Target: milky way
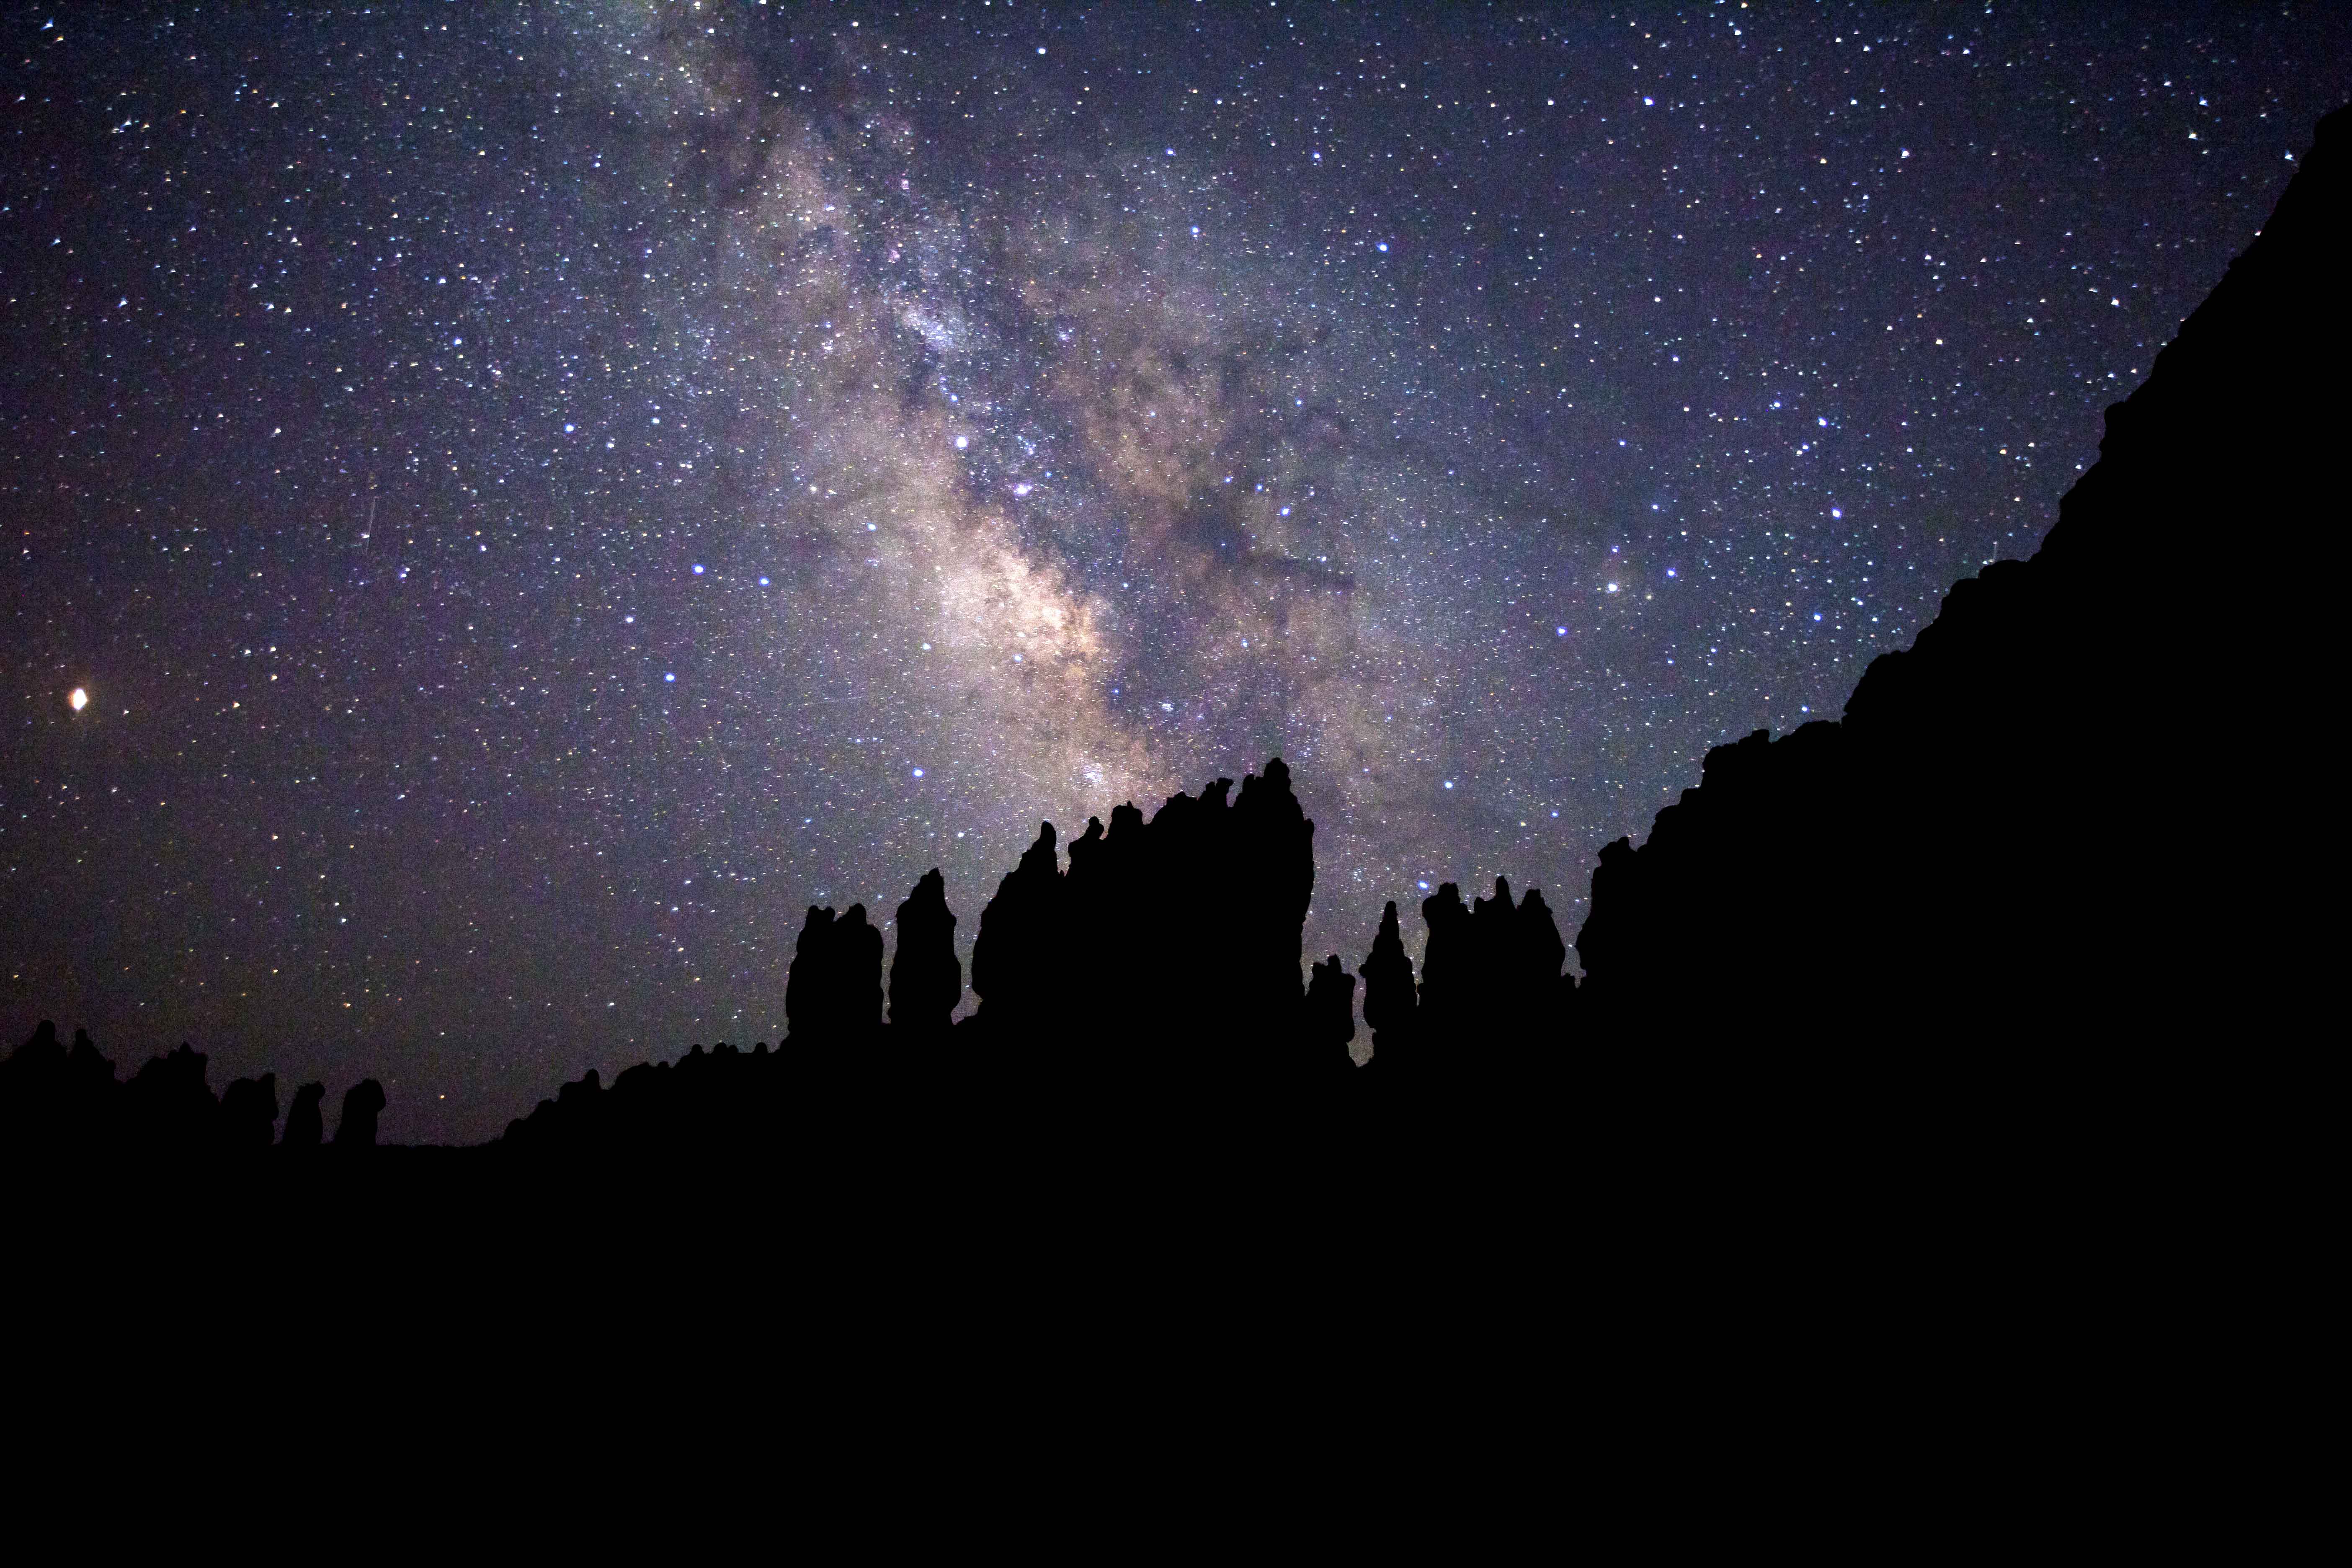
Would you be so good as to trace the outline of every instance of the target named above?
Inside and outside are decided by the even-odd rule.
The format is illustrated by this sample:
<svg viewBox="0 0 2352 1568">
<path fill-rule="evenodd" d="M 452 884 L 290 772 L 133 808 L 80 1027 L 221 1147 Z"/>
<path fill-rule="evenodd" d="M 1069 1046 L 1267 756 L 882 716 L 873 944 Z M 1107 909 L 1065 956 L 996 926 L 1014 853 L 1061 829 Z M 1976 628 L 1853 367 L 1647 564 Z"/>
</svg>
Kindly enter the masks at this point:
<svg viewBox="0 0 2352 1568">
<path fill-rule="evenodd" d="M 1598 846 L 1646 826 L 1717 742 L 1834 714 L 1868 658 L 1910 640 L 1956 577 L 2034 546 L 2118 400 L 2262 221 L 2352 61 L 2346 22 L 2149 12 L 2053 22 L 2021 9 L 1661 7 L 1530 20 L 1448 8 L 1428 22 L 1352 9 L 794 8 L 707 4 L 15 17 L 0 211 L 5 297 L 10 721 L 0 777 L 0 1026 L 83 1025 L 123 1064 L 189 1038 L 230 1073 L 386 1080 L 389 1137 L 482 1138 L 580 1069 L 782 1036 L 782 972 L 806 904 L 889 910 L 937 864 L 968 942 L 993 883 L 1034 834 L 1286 758 L 1318 833 L 1309 952 L 1362 957 L 1383 904 L 1444 881 L 1539 884 L 1572 934 Z"/>
</svg>

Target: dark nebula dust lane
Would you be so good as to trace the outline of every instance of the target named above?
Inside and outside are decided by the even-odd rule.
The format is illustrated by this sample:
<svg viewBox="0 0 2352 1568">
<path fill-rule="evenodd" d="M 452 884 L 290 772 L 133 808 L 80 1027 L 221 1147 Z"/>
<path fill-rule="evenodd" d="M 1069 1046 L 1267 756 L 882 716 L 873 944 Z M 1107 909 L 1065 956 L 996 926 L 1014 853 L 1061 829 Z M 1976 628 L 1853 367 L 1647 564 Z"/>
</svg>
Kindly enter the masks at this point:
<svg viewBox="0 0 2352 1568">
<path fill-rule="evenodd" d="M 385 1082 L 388 1139 L 487 1138 L 559 1079 L 709 1041 L 778 1038 L 793 934 L 810 902 L 887 912 L 936 864 L 964 931 L 1034 835 L 1286 758 L 1318 831 L 1309 952 L 1362 958 L 1385 902 L 1446 880 L 1540 886 L 1572 935 L 1599 846 L 1643 831 L 1716 742 L 1835 713 L 1869 658 L 1909 641 L 1956 577 L 2033 548 L 2118 400 L 2267 215 L 2320 114 L 2347 96 L 2352 24 L 2341 16 L 1715 5 L 1424 18 L 1339 8 L 790 7 L 705 4 L 13 14 L 0 112 L 8 716 L 0 760 L 0 992 L 10 1044 L 48 1015 L 130 1065 L 186 1038 L 234 1074 Z"/>
</svg>

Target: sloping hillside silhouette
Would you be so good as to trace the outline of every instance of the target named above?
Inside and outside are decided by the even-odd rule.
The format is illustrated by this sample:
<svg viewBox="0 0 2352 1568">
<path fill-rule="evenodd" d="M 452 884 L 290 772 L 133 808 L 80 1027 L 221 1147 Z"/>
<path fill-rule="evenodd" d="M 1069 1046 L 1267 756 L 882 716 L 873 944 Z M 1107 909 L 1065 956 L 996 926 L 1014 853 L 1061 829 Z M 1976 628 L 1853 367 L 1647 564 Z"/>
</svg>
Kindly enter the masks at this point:
<svg viewBox="0 0 2352 1568">
<path fill-rule="evenodd" d="M 1929 1129 L 2018 1130 L 2078 1142 L 2192 1079 L 2218 1097 L 2260 1086 L 2230 1041 L 2280 1053 L 2321 958 L 2276 858 L 2243 838 L 2300 777 L 2309 668 L 2332 584 L 2299 561 L 2310 528 L 2345 511 L 2332 436 L 2347 401 L 2334 383 L 2352 344 L 2352 109 L 2331 114 L 2267 226 L 2109 418 L 2099 460 L 2067 494 L 2040 550 L 1957 584 L 1911 648 L 1874 659 L 1837 720 L 1720 745 L 1639 847 L 1623 838 L 1602 849 L 1571 975 L 1556 918 L 1538 889 L 1464 898 L 1450 881 L 1423 901 L 1420 963 L 1395 902 L 1369 929 L 1358 972 L 1302 948 L 1315 883 L 1314 833 L 1282 760 L 1143 811 L 1130 801 L 1067 839 L 1049 822 L 977 914 L 967 998 L 945 879 L 929 870 L 896 909 L 894 955 L 865 907 L 807 909 L 782 988 L 789 1037 L 745 1049 L 726 1043 L 562 1085 L 494 1146 L 509 1163 L 817 1148 L 939 1169 L 1020 1157 L 1089 1171 L 1066 1151 L 1286 1149 L 1429 1168 L 1474 1149 L 1693 1147 L 1790 1163 L 1874 1137 L 1889 1151 Z M 68 1047 L 47 1020 L 0 1066 L 0 1147 L 14 1152 L 359 1169 L 387 1100 L 373 1078 L 349 1088 L 330 1137 L 320 1083 L 301 1086 L 284 1119 L 274 1074 L 210 1089 L 205 1056 L 184 1045 L 124 1079 L 82 1032 Z M 2252 584 L 2214 571 L 2216 544 L 2289 553 Z M 1370 1059 L 1355 1065 L 1358 992 Z"/>
<path fill-rule="evenodd" d="M 1953 588 L 1913 647 L 1871 663 L 1836 722 L 1811 722 L 1777 742 L 1762 731 L 1707 753 L 1701 784 L 1660 813 L 1646 842 L 1604 847 L 1577 949 L 1596 1026 L 1622 1032 L 1640 1021 L 1691 1042 L 1748 1040 L 1769 998 L 1816 1047 L 1862 1054 L 1834 1069 L 1882 1072 L 1893 1044 L 1912 1054 L 1967 1045 L 1983 1068 L 2032 1052 L 2042 1093 L 2084 1089 L 2129 1058 L 2285 1023 L 2312 942 L 2274 864 L 2245 837 L 2294 786 L 2314 715 L 2296 702 L 2331 608 L 2298 573 L 2313 529 L 2344 516 L 2342 369 L 2352 334 L 2352 190 L 2347 187 L 2350 110 L 2332 113 L 2270 220 L 2126 401 L 2110 408 L 2100 458 L 2063 497 L 2058 520 L 2031 560 L 1999 562 Z M 2216 551 L 2245 549 L 2253 582 L 2215 568 Z"/>
</svg>

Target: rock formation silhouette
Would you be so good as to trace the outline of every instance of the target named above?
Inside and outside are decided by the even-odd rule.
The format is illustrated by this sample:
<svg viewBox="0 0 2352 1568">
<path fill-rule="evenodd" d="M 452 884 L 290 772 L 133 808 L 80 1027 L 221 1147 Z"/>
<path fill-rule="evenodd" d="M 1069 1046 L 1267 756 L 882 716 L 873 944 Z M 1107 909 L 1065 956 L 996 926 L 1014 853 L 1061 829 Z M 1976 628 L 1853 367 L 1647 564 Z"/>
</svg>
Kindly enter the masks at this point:
<svg viewBox="0 0 2352 1568">
<path fill-rule="evenodd" d="M 85 1032 L 78 1030 L 70 1051 L 59 1043 L 55 1022 L 42 1018 L 32 1034 L 5 1062 L 0 1062 L 0 1148 L 51 1153 L 113 1138 L 118 1090 L 114 1065 L 100 1055 Z"/>
<path fill-rule="evenodd" d="M 1030 1037 L 1041 1042 L 1055 1034 L 1056 973 L 1066 961 L 1070 939 L 1065 886 L 1056 854 L 1057 837 L 1052 823 L 1042 823 L 1038 837 L 982 911 L 974 943 L 971 982 L 982 1003 L 975 1018 L 978 1026 L 1002 1041 Z"/>
<path fill-rule="evenodd" d="M 884 1000 L 882 983 L 883 942 L 880 933 L 868 924 L 864 905 L 856 904 L 837 919 L 832 908 L 810 906 L 798 941 L 786 987 L 786 1011 L 792 1041 L 796 1047 L 839 1049 L 867 1044 L 881 1026 Z"/>
<path fill-rule="evenodd" d="M 287 1114 L 281 1137 L 281 1145 L 288 1148 L 317 1148 L 321 1144 L 323 1132 L 321 1107 L 326 1091 L 323 1083 L 312 1082 L 300 1086 Z"/>
<path fill-rule="evenodd" d="M 1306 1003 L 1302 1065 L 1306 1072 L 1328 1079 L 1355 1067 L 1348 1048 L 1357 1031 L 1353 1008 L 1358 978 L 1344 972 L 1337 953 L 1313 966 Z"/>
<path fill-rule="evenodd" d="M 1427 932 L 1419 986 L 1403 946 L 1396 906 L 1390 902 L 1363 966 L 1366 1021 L 1374 1030 L 1373 1063 L 1386 1047 L 1390 1063 L 1370 1077 L 1386 1092 L 1511 1095 L 1542 1091 L 1538 1081 L 1561 1068 L 1575 1000 L 1575 978 L 1562 971 L 1567 948 L 1538 889 L 1515 902 L 1507 879 L 1496 878 L 1493 898 L 1477 898 L 1465 909 L 1455 883 L 1444 883 L 1421 906 Z"/>
<path fill-rule="evenodd" d="M 220 1099 L 219 1124 L 224 1143 L 232 1149 L 267 1149 L 274 1143 L 278 1110 L 274 1073 L 264 1073 L 259 1079 L 243 1079 L 234 1080 Z"/>
<path fill-rule="evenodd" d="M 1247 1085 L 1289 1079 L 1286 1060 L 1304 1028 L 1303 927 L 1313 889 L 1312 826 L 1298 805 L 1286 766 L 1277 757 L 1244 781 L 1237 799 L 1230 779 L 1214 779 L 1196 796 L 1174 795 L 1148 820 L 1131 802 L 1114 809 L 1108 831 L 1095 818 L 1070 846 L 1068 873 L 1060 871 L 1056 832 L 1049 822 L 982 913 L 971 979 L 982 1004 L 971 1025 L 976 1048 L 1021 1058 L 1015 1070 L 1062 1091 L 1172 1100 L 1248 1096 Z"/>
<path fill-rule="evenodd" d="M 0 1157 L 98 1158 L 131 1172 L 157 1163 L 193 1168 L 220 1155 L 245 1161 L 271 1148 L 278 1110 L 274 1072 L 236 1079 L 216 1098 L 206 1081 L 208 1058 L 186 1044 L 146 1062 L 129 1081 L 119 1080 L 114 1065 L 99 1052 L 86 1030 L 77 1030 L 70 1049 L 58 1044 L 56 1024 L 44 1019 L 26 1040 L 0 1063 Z M 324 1086 L 312 1082 L 299 1090 L 284 1128 L 286 1147 L 318 1147 Z M 352 1142 L 373 1143 L 384 1097 L 381 1087 L 367 1079 L 346 1100 L 346 1121 Z"/>
<path fill-rule="evenodd" d="M 385 1092 L 377 1081 L 370 1077 L 345 1092 L 341 1116 L 334 1136 L 334 1146 L 344 1149 L 365 1149 L 374 1147 L 377 1141 L 378 1119 L 386 1103 Z"/>
<path fill-rule="evenodd" d="M 1412 1049 L 1416 1023 L 1418 994 L 1412 963 L 1404 952 L 1396 903 L 1387 903 L 1371 951 L 1360 966 L 1364 984 L 1363 1016 L 1367 1027 L 1372 1031 L 1372 1056 L 1367 1066 L 1381 1061 L 1383 1049 L 1390 1053 L 1389 1065 L 1379 1069 L 1384 1079 L 1404 1067 Z"/>
<path fill-rule="evenodd" d="M 905 1046 L 920 1037 L 944 1042 L 962 994 L 963 971 L 954 947 L 955 917 L 947 905 L 944 879 L 936 866 L 919 881 L 908 899 L 898 906 L 895 921 L 897 944 L 889 976 L 889 1022 Z"/>
<path fill-rule="evenodd" d="M 219 1106 L 206 1081 L 207 1057 L 184 1042 L 169 1054 L 150 1059 L 123 1088 L 124 1132 L 131 1144 L 165 1157 L 184 1158 L 203 1152 L 215 1139 Z"/>
<path fill-rule="evenodd" d="M 1427 932 L 1422 963 L 1417 1020 L 1426 1057 L 1444 1061 L 1440 1041 L 1458 1042 L 1473 1022 L 1470 910 L 1463 905 L 1456 884 L 1446 882 L 1422 902 L 1421 911 Z"/>
<path fill-rule="evenodd" d="M 2333 609 L 2267 574 L 2260 590 L 2217 581 L 2209 563 L 2215 542 L 2254 528 L 2277 540 L 2343 510 L 2340 367 L 2352 342 L 2352 110 L 2331 114 L 2272 217 L 2125 401 L 2109 408 L 2099 459 L 2064 496 L 2058 519 L 2030 560 L 1997 562 L 1953 587 L 1912 647 L 1873 660 L 1835 721 L 1814 721 L 1777 741 L 1762 731 L 1707 752 L 1699 784 L 1659 813 L 1646 842 L 1605 847 L 1576 945 L 1592 1005 L 1613 1034 L 1642 1026 L 1694 1041 L 1740 1041 L 1767 1004 L 1808 998 L 1810 1053 L 1902 1050 L 1922 1065 L 1948 1045 L 2011 1056 L 2029 1051 L 2049 1092 L 2090 1093 L 2115 1058 L 2285 1025 L 2290 973 L 2309 972 L 2313 941 L 2270 858 L 2238 846 L 2189 848 L 2187 824 L 2257 821 L 2302 769 L 2309 714 L 2292 706 Z M 2183 721 L 2230 713 L 2227 730 L 2200 744 L 2181 739 Z"/>
<path fill-rule="evenodd" d="M 1170 799 L 1149 821 L 1130 802 L 1071 842 L 1066 873 L 1048 823 L 982 911 L 971 958 L 975 1014 L 950 1027 L 962 990 L 943 877 L 929 872 L 898 908 L 887 1027 L 879 1019 L 882 942 L 862 910 L 809 909 L 785 987 L 790 1036 L 782 1051 L 695 1047 L 676 1063 L 633 1066 L 603 1093 L 593 1072 L 509 1126 L 504 1143 L 516 1150 L 685 1147 L 841 1137 L 853 1125 L 879 1137 L 959 1137 L 972 1125 L 1060 1138 L 1213 1125 L 1266 1103 L 1294 1104 L 1352 1073 L 1353 984 L 1335 957 L 1318 966 L 1311 999 L 1301 974 L 1302 933 L 1313 881 L 1312 832 L 1278 758 L 1245 779 L 1237 799 L 1228 779 Z"/>
</svg>

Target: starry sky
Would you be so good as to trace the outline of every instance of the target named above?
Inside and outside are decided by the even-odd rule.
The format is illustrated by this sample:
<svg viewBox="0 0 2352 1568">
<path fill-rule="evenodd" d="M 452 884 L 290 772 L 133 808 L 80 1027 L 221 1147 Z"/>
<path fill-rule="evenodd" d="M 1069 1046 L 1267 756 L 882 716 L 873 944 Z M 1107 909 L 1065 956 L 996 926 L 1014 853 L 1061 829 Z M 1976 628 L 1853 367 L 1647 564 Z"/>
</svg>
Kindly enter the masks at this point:
<svg viewBox="0 0 2352 1568">
<path fill-rule="evenodd" d="M 1572 937 L 1599 846 L 1645 827 L 1720 741 L 1834 715 L 1868 658 L 1909 642 L 1957 576 L 2033 548 L 2118 400 L 2260 225 L 2352 70 L 2352 13 L 2328 7 L 1694 5 L 1576 9 L 605 4 L 11 8 L 0 109 L 0 487 L 10 539 L 0 595 L 0 1028 L 85 1025 L 125 1068 L 184 1038 L 213 1054 L 213 1075 L 385 1081 L 389 1139 L 479 1140 L 581 1070 L 781 1036 L 784 973 L 804 906 L 863 901 L 883 921 L 924 869 L 942 868 L 966 952 L 986 897 L 1035 833 L 1286 758 L 1318 833 L 1309 953 L 1362 957 L 1382 907 L 1445 880 L 1540 885 Z"/>
</svg>

